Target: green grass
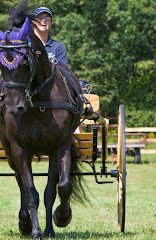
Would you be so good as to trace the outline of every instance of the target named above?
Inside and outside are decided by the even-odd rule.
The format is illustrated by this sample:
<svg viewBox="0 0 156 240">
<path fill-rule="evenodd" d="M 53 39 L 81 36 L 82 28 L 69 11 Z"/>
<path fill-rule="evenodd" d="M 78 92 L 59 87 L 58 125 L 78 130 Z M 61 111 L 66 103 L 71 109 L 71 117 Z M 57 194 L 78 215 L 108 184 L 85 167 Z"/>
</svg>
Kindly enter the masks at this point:
<svg viewBox="0 0 156 240">
<path fill-rule="evenodd" d="M 145 149 L 156 149 L 156 143 L 149 143 L 147 144 Z"/>
<path fill-rule="evenodd" d="M 73 239 L 81 240 L 86 239 L 94 239 L 98 240 L 107 239 L 123 239 L 156 240 L 156 161 L 150 162 L 151 156 L 146 155 L 142 155 L 142 157 L 147 164 L 136 165 L 131 163 L 133 158 L 128 156 L 127 173 L 127 183 L 126 206 L 126 223 L 125 234 L 119 233 L 117 223 L 117 186 L 115 178 L 113 184 L 98 185 L 92 176 L 85 177 L 86 182 L 89 187 L 91 193 L 86 189 L 91 203 L 84 206 L 77 203 L 76 202 L 71 204 L 72 208 L 73 216 L 72 222 L 65 228 L 60 228 L 54 227 L 56 234 L 56 239 L 64 240 Z M 32 239 L 30 238 L 24 238 L 20 236 L 18 228 L 18 213 L 20 205 L 19 189 L 14 177 L 0 177 L 0 240 L 11 240 Z M 46 177 L 35 177 L 35 185 L 40 195 L 39 218 L 41 228 L 44 232 L 45 222 L 45 214 L 43 200 L 43 194 L 47 179 Z M 46 163 L 34 163 L 34 170 L 39 172 L 47 169 Z M 0 172 L 9 172 L 10 170 L 6 163 L 0 163 Z M 117 167 L 113 165 L 107 162 L 108 171 Z M 57 198 L 54 208 L 59 204 L 59 200 Z M 98 163 L 96 167 L 100 167 Z M 109 176 L 106 180 L 110 180 Z"/>
<path fill-rule="evenodd" d="M 156 164 L 156 154 L 141 154 L 141 160 L 143 164 L 147 164 L 154 163 Z M 129 163 L 134 163 L 134 157 L 132 156 L 126 156 L 126 162 Z"/>
</svg>

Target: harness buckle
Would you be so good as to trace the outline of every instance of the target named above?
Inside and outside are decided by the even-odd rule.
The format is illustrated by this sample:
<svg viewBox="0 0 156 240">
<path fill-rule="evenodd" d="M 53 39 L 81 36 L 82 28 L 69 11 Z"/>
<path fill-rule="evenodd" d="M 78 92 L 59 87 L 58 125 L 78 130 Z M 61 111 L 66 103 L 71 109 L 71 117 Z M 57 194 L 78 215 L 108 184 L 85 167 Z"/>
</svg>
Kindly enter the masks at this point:
<svg viewBox="0 0 156 240">
<path fill-rule="evenodd" d="M 49 61 L 53 64 L 57 65 L 58 64 L 58 60 L 54 57 L 49 56 Z"/>
<path fill-rule="evenodd" d="M 44 107 L 40 107 L 40 111 L 43 112 L 47 109 Z"/>
<path fill-rule="evenodd" d="M 38 57 L 40 57 L 41 53 L 41 51 L 36 51 L 37 58 Z"/>
</svg>

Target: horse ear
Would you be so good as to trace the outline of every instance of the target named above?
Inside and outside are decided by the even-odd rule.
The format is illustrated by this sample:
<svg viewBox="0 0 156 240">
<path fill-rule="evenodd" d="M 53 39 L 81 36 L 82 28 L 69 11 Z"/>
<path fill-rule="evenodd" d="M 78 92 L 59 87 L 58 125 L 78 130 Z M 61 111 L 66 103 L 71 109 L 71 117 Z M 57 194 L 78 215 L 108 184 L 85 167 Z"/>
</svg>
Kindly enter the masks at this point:
<svg viewBox="0 0 156 240">
<path fill-rule="evenodd" d="M 4 40 L 4 34 L 0 29 L 0 40 Z"/>
<path fill-rule="evenodd" d="M 28 35 L 31 29 L 30 21 L 29 21 L 28 17 L 27 17 L 23 25 L 18 34 L 18 39 L 24 41 L 26 41 Z"/>
</svg>

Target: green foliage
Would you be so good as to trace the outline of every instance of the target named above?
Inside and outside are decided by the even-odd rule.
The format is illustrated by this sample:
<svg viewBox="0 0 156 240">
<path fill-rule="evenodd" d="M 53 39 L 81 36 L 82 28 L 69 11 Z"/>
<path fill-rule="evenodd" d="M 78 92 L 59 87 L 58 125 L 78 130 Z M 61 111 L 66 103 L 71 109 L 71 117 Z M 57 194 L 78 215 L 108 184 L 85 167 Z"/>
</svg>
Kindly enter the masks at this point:
<svg viewBox="0 0 156 240">
<path fill-rule="evenodd" d="M 154 76 L 156 72 L 155 66 L 155 44 L 154 37 L 156 19 L 152 17 L 155 15 L 155 5 L 154 1 L 148 1 L 149 3 L 148 5 L 146 1 L 141 0 L 137 1 L 110 1 L 108 6 L 107 19 L 111 30 L 109 38 L 109 47 L 108 51 L 111 54 L 106 56 L 112 56 L 112 65 L 113 63 L 112 72 L 114 77 L 114 81 L 118 95 L 120 101 L 129 106 L 134 105 L 140 109 L 140 105 L 148 108 L 150 106 L 146 103 L 146 107 L 144 103 L 146 100 L 146 92 L 144 95 L 143 91 L 146 87 L 146 81 L 143 74 L 141 75 L 137 72 L 136 66 L 140 62 L 142 62 L 144 66 L 144 72 L 146 69 L 146 77 L 150 79 L 150 83 L 149 87 L 151 88 L 154 82 Z M 149 67 L 148 61 L 152 61 L 153 63 L 152 67 L 154 70 L 151 77 L 151 71 L 149 71 Z M 152 99 L 153 101 L 151 105 L 156 101 Z"/>
<path fill-rule="evenodd" d="M 148 134 L 148 138 L 151 138 L 152 139 L 156 137 L 155 133 L 151 132 L 149 133 Z M 154 142 L 155 147 L 153 148 L 156 148 L 156 144 Z M 148 143 L 148 145 L 149 145 L 149 144 Z"/>
<path fill-rule="evenodd" d="M 53 21 L 53 27 L 51 33 L 53 38 L 64 43 L 68 52 L 69 66 L 77 75 L 81 79 L 86 80 L 93 84 L 95 93 L 100 95 L 102 114 L 107 111 L 109 116 L 114 116 L 118 108 L 119 104 L 124 104 L 126 109 L 133 108 L 133 112 L 144 111 L 148 113 L 148 109 L 154 110 L 156 102 L 156 50 L 156 7 L 155 0 L 97 0 L 99 1 L 92 0 L 88 1 L 82 0 L 64 0 L 60 1 L 54 0 L 49 1 L 45 0 L 29 0 L 30 6 L 34 9 L 41 6 L 46 6 L 50 8 L 54 14 Z M 0 13 L 7 13 L 10 7 L 18 1 L 13 0 L 7 1 L 1 0 Z M 4 30 L 4 19 L 0 19 L 1 30 Z M 127 119 L 130 125 L 132 120 Z M 147 121 L 140 123 L 146 125 Z"/>
<path fill-rule="evenodd" d="M 4 31 L 8 28 L 9 24 L 8 19 L 8 15 L 6 14 L 0 14 L 0 30 L 3 31 Z"/>
<path fill-rule="evenodd" d="M 156 126 L 156 111 L 152 110 L 146 110 L 142 108 L 143 109 L 136 110 L 136 109 L 132 107 L 133 108 L 126 108 L 125 114 L 126 120 L 126 127 L 142 127 L 146 126 L 147 127 L 151 127 Z"/>
<path fill-rule="evenodd" d="M 20 2 L 17 0 L 6 0 L 8 1 L 1 0 L 0 9 L 0 14 L 5 14 L 3 13 L 7 14 L 11 7 L 16 4 Z"/>
<path fill-rule="evenodd" d="M 112 0 L 107 3 L 106 1 L 88 1 L 76 8 L 74 12 L 67 13 L 58 21 L 59 25 L 63 26 L 59 32 L 56 31 L 56 36 L 67 45 L 69 60 L 69 64 L 73 71 L 77 74 L 79 78 L 87 80 L 95 85 L 94 91 L 101 96 L 102 112 L 106 111 L 111 115 L 118 110 L 118 104 L 124 104 L 128 107 L 133 106 L 137 109 L 144 108 L 146 109 L 154 107 L 156 102 L 155 93 L 155 77 L 156 73 L 155 52 L 155 34 L 154 36 L 156 22 L 155 17 L 155 1 L 116 1 Z M 97 85 L 101 90 L 99 93 Z"/>
</svg>

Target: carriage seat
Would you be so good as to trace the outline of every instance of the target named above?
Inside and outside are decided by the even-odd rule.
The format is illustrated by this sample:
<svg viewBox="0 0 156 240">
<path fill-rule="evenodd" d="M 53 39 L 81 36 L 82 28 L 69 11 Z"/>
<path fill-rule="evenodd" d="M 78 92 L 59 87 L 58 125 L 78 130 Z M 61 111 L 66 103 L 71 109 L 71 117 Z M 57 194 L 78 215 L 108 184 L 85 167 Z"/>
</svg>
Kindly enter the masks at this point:
<svg viewBox="0 0 156 240">
<path fill-rule="evenodd" d="M 80 84 L 81 87 L 84 95 L 88 100 L 91 104 L 94 112 L 99 112 L 100 107 L 99 100 L 99 96 L 95 94 L 94 93 L 92 89 L 92 85 L 88 82 L 84 80 L 79 80 Z"/>
</svg>

